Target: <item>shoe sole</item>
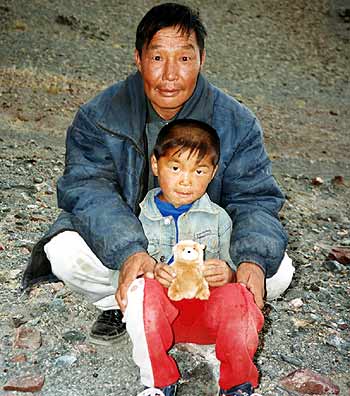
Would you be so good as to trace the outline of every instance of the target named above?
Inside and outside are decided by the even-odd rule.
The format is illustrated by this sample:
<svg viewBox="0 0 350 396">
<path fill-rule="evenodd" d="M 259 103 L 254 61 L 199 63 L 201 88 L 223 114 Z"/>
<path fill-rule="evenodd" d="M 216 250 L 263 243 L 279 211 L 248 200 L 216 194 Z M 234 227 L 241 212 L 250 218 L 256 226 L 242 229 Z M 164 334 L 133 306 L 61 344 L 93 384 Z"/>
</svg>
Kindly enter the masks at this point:
<svg viewBox="0 0 350 396">
<path fill-rule="evenodd" d="M 125 332 L 114 337 L 109 337 L 107 338 L 94 336 L 90 334 L 87 341 L 95 345 L 100 345 L 105 346 L 114 345 L 120 343 L 125 337 L 127 333 L 126 330 Z"/>
</svg>

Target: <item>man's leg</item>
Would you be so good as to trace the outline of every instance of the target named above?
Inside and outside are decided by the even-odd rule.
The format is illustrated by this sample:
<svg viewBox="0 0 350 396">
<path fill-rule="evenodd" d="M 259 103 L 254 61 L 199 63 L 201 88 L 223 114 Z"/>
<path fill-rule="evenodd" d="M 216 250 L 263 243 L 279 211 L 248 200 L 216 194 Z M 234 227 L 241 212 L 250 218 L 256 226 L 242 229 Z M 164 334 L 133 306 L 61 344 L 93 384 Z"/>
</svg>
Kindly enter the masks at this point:
<svg viewBox="0 0 350 396">
<path fill-rule="evenodd" d="M 125 334 L 125 326 L 122 322 L 122 315 L 118 307 L 114 296 L 116 291 L 118 276 L 118 271 L 111 270 L 104 266 L 77 232 L 71 231 L 66 231 L 57 235 L 48 242 L 44 248 L 46 254 L 51 264 L 52 272 L 60 279 L 71 289 L 83 295 L 97 307 L 102 312 L 92 328 L 90 336 L 92 341 L 103 344 L 109 343 L 117 340 L 121 335 Z"/>
<path fill-rule="evenodd" d="M 278 298 L 289 286 L 292 280 L 295 269 L 289 256 L 285 252 L 285 255 L 276 274 L 270 278 L 266 278 L 266 297 L 268 301 Z"/>
</svg>

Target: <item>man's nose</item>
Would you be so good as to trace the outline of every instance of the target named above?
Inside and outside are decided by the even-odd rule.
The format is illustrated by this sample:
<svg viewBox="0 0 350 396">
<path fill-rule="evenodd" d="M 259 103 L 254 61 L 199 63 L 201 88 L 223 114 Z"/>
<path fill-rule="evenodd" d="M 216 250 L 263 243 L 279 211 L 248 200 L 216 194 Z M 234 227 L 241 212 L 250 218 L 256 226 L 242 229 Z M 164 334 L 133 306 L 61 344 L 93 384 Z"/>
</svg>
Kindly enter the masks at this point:
<svg viewBox="0 0 350 396">
<path fill-rule="evenodd" d="M 164 75 L 164 80 L 173 81 L 177 79 L 177 69 L 175 60 L 169 59 L 165 62 Z"/>
</svg>

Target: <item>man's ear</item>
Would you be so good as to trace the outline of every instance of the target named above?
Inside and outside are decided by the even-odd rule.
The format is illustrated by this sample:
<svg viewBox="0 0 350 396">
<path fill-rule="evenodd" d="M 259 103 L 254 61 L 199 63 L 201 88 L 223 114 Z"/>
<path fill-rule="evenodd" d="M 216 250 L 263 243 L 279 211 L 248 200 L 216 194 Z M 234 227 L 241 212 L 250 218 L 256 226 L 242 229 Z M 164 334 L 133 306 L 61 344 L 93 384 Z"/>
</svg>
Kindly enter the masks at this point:
<svg viewBox="0 0 350 396">
<path fill-rule="evenodd" d="M 205 47 L 202 52 L 201 59 L 201 68 L 202 68 L 205 62 L 206 58 L 206 52 Z"/>
<path fill-rule="evenodd" d="M 153 174 L 158 177 L 158 162 L 154 154 L 152 154 L 151 157 L 151 166 Z"/>
<path fill-rule="evenodd" d="M 134 58 L 136 66 L 139 72 L 142 72 L 141 60 L 141 56 L 138 50 L 135 47 L 134 54 Z"/>
</svg>

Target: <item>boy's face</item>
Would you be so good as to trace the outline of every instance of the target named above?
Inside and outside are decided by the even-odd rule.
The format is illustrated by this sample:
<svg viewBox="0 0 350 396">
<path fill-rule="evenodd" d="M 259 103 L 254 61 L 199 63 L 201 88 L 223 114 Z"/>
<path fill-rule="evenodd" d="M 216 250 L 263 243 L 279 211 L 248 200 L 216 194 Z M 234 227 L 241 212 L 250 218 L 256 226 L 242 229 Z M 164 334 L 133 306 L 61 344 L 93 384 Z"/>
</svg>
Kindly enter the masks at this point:
<svg viewBox="0 0 350 396">
<path fill-rule="evenodd" d="M 154 175 L 158 177 L 158 182 L 163 193 L 158 197 L 162 200 L 170 203 L 176 207 L 191 203 L 203 196 L 206 191 L 208 185 L 213 178 L 217 169 L 213 164 L 210 157 L 207 154 L 199 163 L 196 151 L 189 157 L 190 151 L 188 150 L 174 154 L 178 151 L 178 147 L 168 150 L 165 156 L 160 157 L 158 161 L 153 154 L 151 160 L 151 164 Z"/>
</svg>

